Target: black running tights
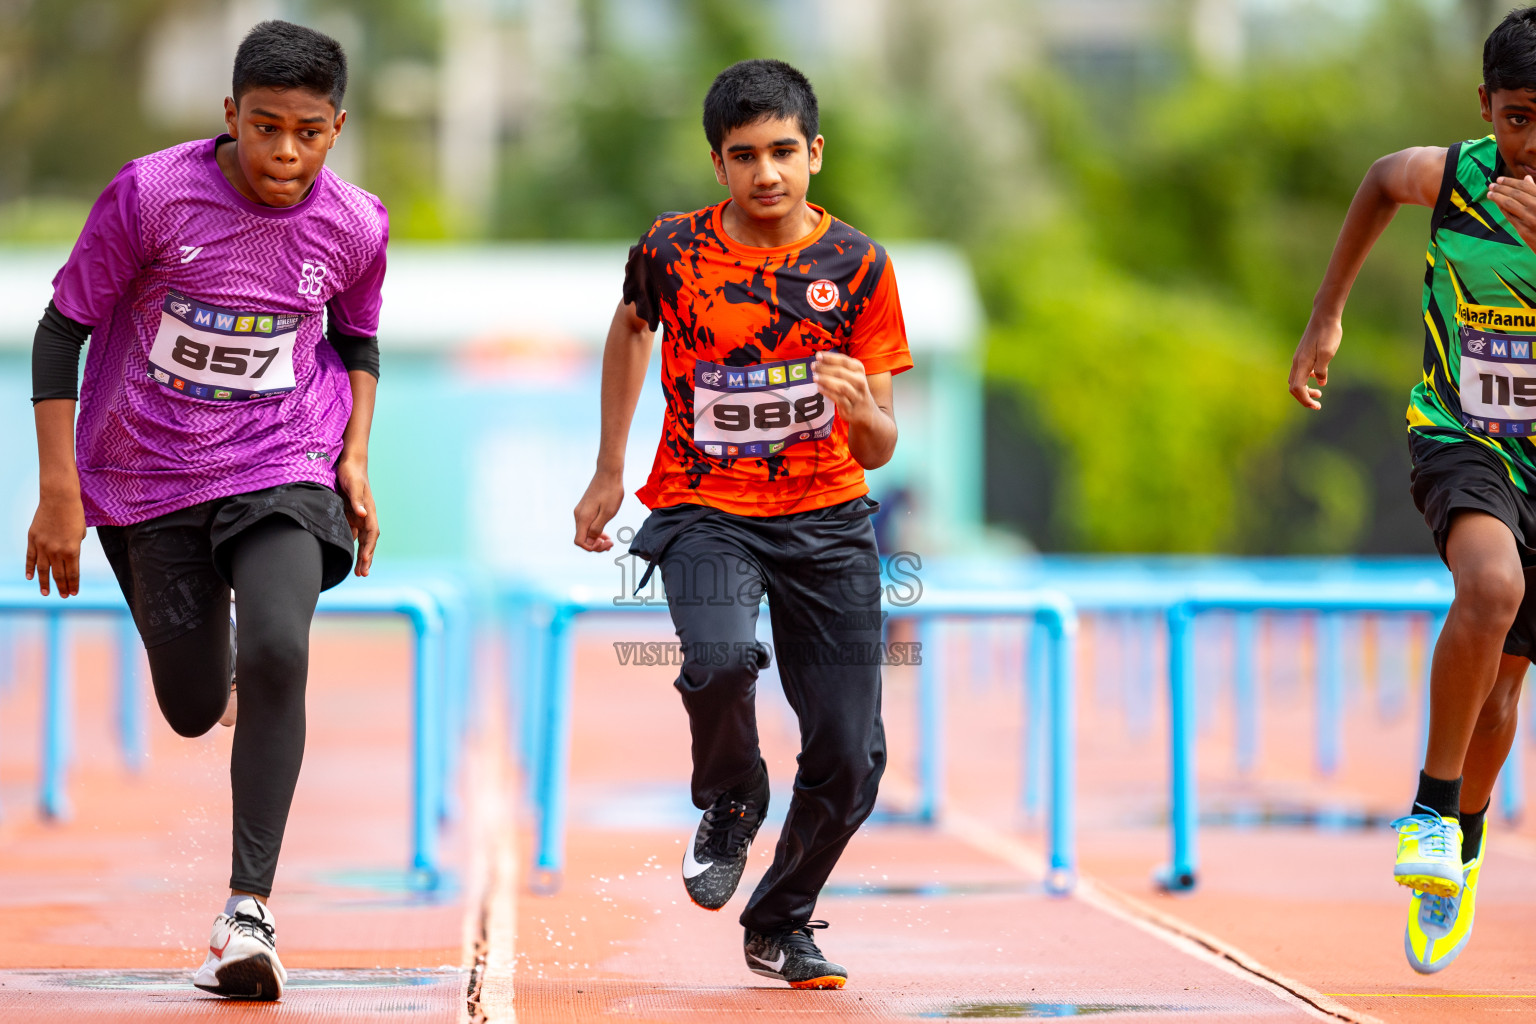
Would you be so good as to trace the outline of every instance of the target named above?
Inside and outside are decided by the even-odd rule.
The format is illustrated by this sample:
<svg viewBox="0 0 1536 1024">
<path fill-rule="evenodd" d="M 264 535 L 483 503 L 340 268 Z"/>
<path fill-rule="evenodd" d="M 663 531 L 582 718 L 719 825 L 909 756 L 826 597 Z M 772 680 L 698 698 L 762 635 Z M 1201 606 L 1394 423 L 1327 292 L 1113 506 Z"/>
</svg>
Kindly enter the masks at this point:
<svg viewBox="0 0 1536 1024">
<path fill-rule="evenodd" d="M 232 546 L 231 571 L 237 602 L 237 658 L 238 714 L 230 768 L 233 810 L 233 855 L 231 889 L 269 896 L 290 807 L 302 761 L 306 730 L 305 703 L 310 627 L 322 581 L 321 541 L 285 516 L 270 516 L 228 542 Z M 226 708 L 230 682 L 229 590 L 220 585 L 207 588 L 199 626 L 174 639 L 147 649 L 156 698 L 167 721 L 182 736 L 200 736 L 216 724 Z"/>
</svg>

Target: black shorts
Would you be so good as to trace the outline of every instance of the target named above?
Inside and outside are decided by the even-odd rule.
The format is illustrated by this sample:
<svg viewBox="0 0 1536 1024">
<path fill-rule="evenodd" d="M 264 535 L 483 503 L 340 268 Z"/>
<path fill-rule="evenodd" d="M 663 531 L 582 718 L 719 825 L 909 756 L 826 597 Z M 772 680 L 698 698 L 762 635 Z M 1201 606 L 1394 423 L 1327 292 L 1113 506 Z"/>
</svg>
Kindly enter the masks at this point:
<svg viewBox="0 0 1536 1024">
<path fill-rule="evenodd" d="M 208 596 L 218 587 L 232 588 L 229 542 L 252 526 L 274 515 L 286 517 L 321 540 L 323 560 L 322 591 L 338 584 L 351 572 L 355 545 L 340 494 L 320 484 L 301 482 L 215 499 L 128 526 L 97 526 L 97 535 L 129 605 L 147 649 L 170 641 L 200 626 Z"/>
<path fill-rule="evenodd" d="M 1478 441 L 1452 442 L 1437 441 L 1409 431 L 1409 444 L 1413 467 L 1409 486 L 1415 505 L 1425 517 L 1442 560 L 1446 561 L 1446 542 L 1455 512 L 1465 510 L 1485 512 L 1503 522 L 1514 536 L 1527 580 L 1525 596 L 1504 643 L 1504 652 L 1519 657 L 1533 658 L 1536 653 L 1536 497 L 1520 491 L 1511 479 L 1504 461 Z"/>
</svg>

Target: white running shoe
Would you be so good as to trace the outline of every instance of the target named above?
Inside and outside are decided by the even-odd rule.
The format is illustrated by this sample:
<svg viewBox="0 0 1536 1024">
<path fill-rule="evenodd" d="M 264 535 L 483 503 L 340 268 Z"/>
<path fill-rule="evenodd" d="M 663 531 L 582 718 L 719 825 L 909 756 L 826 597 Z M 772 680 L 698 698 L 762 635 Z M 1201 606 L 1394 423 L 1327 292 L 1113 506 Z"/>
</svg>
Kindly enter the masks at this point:
<svg viewBox="0 0 1536 1024">
<path fill-rule="evenodd" d="M 275 950 L 275 920 L 269 908 L 255 898 L 247 897 L 237 905 L 233 916 L 220 914 L 214 922 L 208 955 L 192 981 L 197 988 L 230 998 L 251 1000 L 274 1001 L 281 999 L 286 973 Z"/>
</svg>

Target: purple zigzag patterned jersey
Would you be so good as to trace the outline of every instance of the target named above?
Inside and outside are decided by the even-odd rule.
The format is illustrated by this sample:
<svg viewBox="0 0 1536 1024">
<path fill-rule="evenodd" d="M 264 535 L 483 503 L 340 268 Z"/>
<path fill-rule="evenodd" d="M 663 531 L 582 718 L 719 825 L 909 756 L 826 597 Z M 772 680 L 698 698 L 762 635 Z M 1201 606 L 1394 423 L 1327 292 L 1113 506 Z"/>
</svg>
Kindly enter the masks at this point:
<svg viewBox="0 0 1536 1024">
<path fill-rule="evenodd" d="M 306 199 L 290 208 L 265 207 L 241 196 L 225 179 L 214 157 L 221 138 L 183 144 L 131 161 L 99 197 L 67 263 L 53 281 L 58 310 L 93 329 L 80 396 L 77 455 L 88 525 L 127 525 L 227 495 L 307 480 L 334 487 L 334 463 L 352 407 L 348 374 L 324 335 L 323 312 L 342 333 L 376 336 L 388 230 L 386 210 L 377 198 L 323 169 Z"/>
</svg>

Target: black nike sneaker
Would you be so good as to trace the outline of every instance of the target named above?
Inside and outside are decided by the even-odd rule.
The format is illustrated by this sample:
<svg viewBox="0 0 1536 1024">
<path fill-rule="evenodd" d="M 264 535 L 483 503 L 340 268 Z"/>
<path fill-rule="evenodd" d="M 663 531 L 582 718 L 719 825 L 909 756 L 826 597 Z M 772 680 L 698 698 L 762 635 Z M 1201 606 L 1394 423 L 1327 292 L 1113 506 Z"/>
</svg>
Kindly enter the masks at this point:
<svg viewBox="0 0 1536 1024">
<path fill-rule="evenodd" d="M 736 890 L 748 859 L 749 848 L 765 817 L 769 799 L 768 777 L 764 765 L 757 780 L 722 795 L 703 815 L 692 842 L 686 847 L 682 867 L 683 880 L 690 899 L 701 908 L 717 911 L 727 903 Z"/>
<path fill-rule="evenodd" d="M 798 930 L 788 930 L 770 935 L 758 934 L 747 928 L 744 939 L 745 960 L 750 971 L 761 976 L 783 980 L 796 989 L 841 989 L 847 981 L 847 969 L 827 960 L 814 941 L 812 932 L 829 927 L 825 921 L 811 921 Z"/>
</svg>

